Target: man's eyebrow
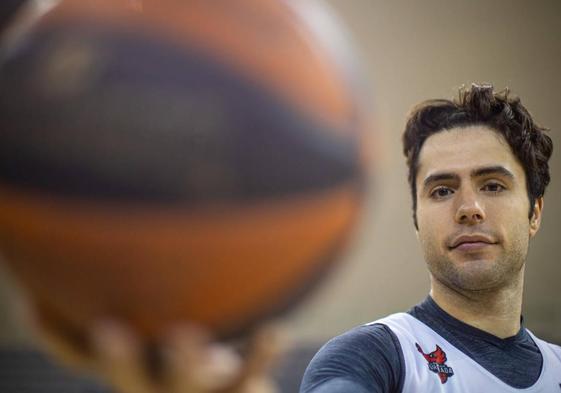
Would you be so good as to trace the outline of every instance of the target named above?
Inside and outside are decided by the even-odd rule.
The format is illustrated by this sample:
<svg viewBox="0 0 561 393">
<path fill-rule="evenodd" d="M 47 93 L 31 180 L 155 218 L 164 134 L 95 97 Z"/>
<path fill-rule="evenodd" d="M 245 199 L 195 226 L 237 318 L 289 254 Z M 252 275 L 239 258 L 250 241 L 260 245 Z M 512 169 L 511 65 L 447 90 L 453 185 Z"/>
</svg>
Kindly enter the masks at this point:
<svg viewBox="0 0 561 393">
<path fill-rule="evenodd" d="M 444 173 L 439 173 L 433 174 L 424 179 L 423 185 L 425 189 L 426 188 L 431 184 L 435 182 L 437 182 L 445 180 L 452 180 L 459 181 L 459 177 L 456 173 L 442 172 Z"/>
<path fill-rule="evenodd" d="M 471 177 L 478 177 L 495 174 L 501 175 L 509 178 L 514 179 L 513 173 L 504 167 L 499 165 L 493 166 L 478 168 L 474 169 L 471 173 Z M 441 181 L 460 181 L 459 175 L 449 172 L 442 172 L 440 173 L 436 173 L 429 176 L 423 181 L 423 187 L 427 188 L 430 184 Z"/>
<path fill-rule="evenodd" d="M 513 173 L 504 167 L 499 165 L 497 166 L 493 166 L 474 169 L 471 173 L 472 178 L 473 177 L 479 177 L 492 174 L 496 174 L 501 175 L 507 177 L 511 179 L 515 179 Z"/>
</svg>

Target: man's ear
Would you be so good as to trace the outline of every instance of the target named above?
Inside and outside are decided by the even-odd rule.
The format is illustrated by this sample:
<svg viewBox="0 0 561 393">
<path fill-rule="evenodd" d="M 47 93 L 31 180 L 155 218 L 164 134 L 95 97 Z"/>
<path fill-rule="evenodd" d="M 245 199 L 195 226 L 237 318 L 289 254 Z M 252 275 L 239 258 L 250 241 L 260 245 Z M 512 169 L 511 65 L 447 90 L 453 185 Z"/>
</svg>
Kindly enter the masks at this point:
<svg viewBox="0 0 561 393">
<path fill-rule="evenodd" d="M 540 227 L 544 201 L 543 196 L 536 199 L 533 210 L 532 216 L 530 219 L 530 228 L 529 232 L 530 238 L 534 237 L 538 231 Z"/>
</svg>

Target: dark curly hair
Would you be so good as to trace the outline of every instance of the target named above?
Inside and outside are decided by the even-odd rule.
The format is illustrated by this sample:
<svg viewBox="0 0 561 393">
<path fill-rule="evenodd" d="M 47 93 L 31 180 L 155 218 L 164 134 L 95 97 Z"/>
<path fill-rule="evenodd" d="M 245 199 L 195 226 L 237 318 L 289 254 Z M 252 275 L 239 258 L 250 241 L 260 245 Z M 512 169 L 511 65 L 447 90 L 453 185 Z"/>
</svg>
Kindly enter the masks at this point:
<svg viewBox="0 0 561 393">
<path fill-rule="evenodd" d="M 458 98 L 452 101 L 441 99 L 427 100 L 414 107 L 408 117 L 402 139 L 409 172 L 408 176 L 413 202 L 413 215 L 415 227 L 418 229 L 416 214 L 417 202 L 416 178 L 420 152 L 424 143 L 428 137 L 443 130 L 459 127 L 481 125 L 491 128 L 503 136 L 510 146 L 512 151 L 524 168 L 530 207 L 529 217 L 531 218 L 536 199 L 544 195 L 545 189 L 550 181 L 548 161 L 551 156 L 553 148 L 552 140 L 546 133 L 547 129 L 536 124 L 527 110 L 522 104 L 519 98 L 510 96 L 508 89 L 498 92 L 494 91 L 493 86 L 472 84 L 470 88 L 460 87 Z"/>
</svg>

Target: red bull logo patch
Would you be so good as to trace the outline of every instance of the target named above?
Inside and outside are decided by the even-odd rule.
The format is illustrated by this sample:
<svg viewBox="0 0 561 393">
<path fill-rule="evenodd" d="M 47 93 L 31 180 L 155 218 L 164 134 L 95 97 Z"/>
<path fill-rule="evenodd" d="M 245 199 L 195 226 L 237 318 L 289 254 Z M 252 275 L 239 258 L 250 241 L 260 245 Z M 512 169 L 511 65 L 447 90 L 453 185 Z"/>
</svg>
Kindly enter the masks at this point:
<svg viewBox="0 0 561 393">
<path fill-rule="evenodd" d="M 445 364 L 447 360 L 445 352 L 437 345 L 435 351 L 427 354 L 423 352 L 423 351 L 419 344 L 415 343 L 416 347 L 428 363 L 429 370 L 437 374 L 439 377 L 442 384 L 446 383 L 449 378 L 454 375 L 453 369 Z"/>
</svg>

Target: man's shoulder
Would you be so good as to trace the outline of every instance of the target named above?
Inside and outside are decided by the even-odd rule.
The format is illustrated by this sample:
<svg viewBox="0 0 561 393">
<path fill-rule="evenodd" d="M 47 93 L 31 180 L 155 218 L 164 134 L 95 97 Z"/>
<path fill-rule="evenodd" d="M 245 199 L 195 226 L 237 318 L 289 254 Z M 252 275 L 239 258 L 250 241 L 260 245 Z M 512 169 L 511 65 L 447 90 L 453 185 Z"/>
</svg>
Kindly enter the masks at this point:
<svg viewBox="0 0 561 393">
<path fill-rule="evenodd" d="M 334 387 L 343 380 L 352 382 L 363 387 L 370 392 L 380 392 L 391 391 L 400 384 L 403 378 L 402 371 L 403 357 L 398 339 L 388 326 L 376 322 L 358 326 L 330 340 L 319 350 L 310 363 L 307 369 L 302 383 L 301 392 L 317 391 L 320 386 L 324 387 L 333 385 L 333 389 L 328 391 L 339 391 Z"/>
<path fill-rule="evenodd" d="M 536 335 L 532 335 L 534 340 L 536 340 L 540 342 L 542 346 L 544 346 L 549 349 L 550 349 L 554 357 L 560 362 L 561 362 L 561 345 L 546 341 L 545 340 L 535 336 Z"/>
<path fill-rule="evenodd" d="M 383 342 L 394 341 L 395 335 L 388 324 L 386 323 L 388 317 L 380 319 L 357 326 L 335 337 L 328 342 L 328 344 L 341 341 L 347 343 L 351 342 L 352 343 L 356 342 L 359 343 Z"/>
<path fill-rule="evenodd" d="M 368 356 L 362 357 L 361 354 L 368 354 L 375 355 L 379 352 L 387 354 L 389 349 L 396 353 L 401 350 L 399 342 L 395 334 L 387 325 L 376 321 L 371 323 L 366 324 L 355 327 L 329 340 L 318 352 L 313 360 L 329 360 L 349 356 L 351 361 L 372 359 L 372 356 Z"/>
<path fill-rule="evenodd" d="M 551 343 L 547 343 L 547 345 L 548 345 L 559 360 L 561 363 L 561 346 L 556 344 Z"/>
</svg>

